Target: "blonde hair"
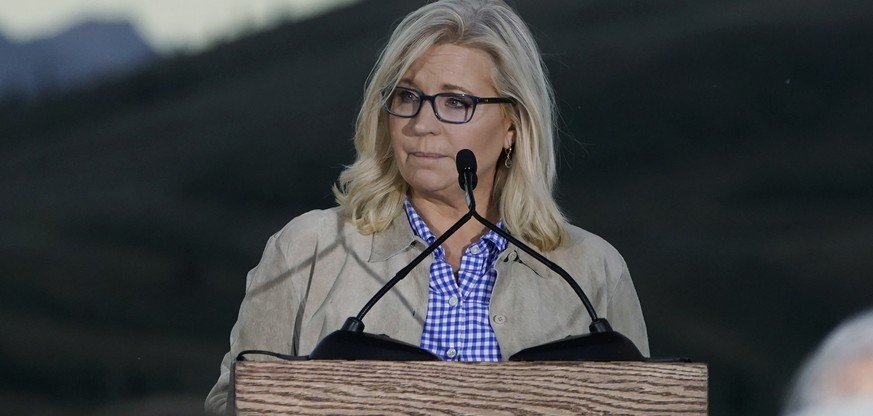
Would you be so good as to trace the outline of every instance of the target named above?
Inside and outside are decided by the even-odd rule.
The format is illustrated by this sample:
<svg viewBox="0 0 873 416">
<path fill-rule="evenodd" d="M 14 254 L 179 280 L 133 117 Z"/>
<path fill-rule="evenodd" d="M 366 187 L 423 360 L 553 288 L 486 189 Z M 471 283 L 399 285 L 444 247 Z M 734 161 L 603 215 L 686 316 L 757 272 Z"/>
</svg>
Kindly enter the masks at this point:
<svg viewBox="0 0 873 416">
<path fill-rule="evenodd" d="M 873 407 L 873 397 L 860 395 L 851 388 L 868 385 L 873 378 L 870 374 L 860 380 L 846 376 L 846 372 L 873 360 L 873 309 L 868 309 L 850 318 L 842 323 L 827 336 L 799 370 L 792 383 L 792 387 L 783 411 L 784 415 L 843 414 L 836 411 L 839 404 L 849 404 L 856 400 L 863 400 L 865 412 L 849 413 L 844 414 L 869 414 Z M 842 384 L 834 383 L 838 379 Z"/>
<path fill-rule="evenodd" d="M 566 239 L 565 220 L 553 197 L 556 175 L 555 105 L 553 92 L 537 46 L 527 26 L 510 7 L 500 0 L 444 0 L 429 4 L 411 13 L 400 22 L 379 57 L 366 85 L 363 103 L 358 115 L 354 142 L 357 154 L 357 160 L 342 172 L 333 191 L 338 203 L 362 233 L 369 234 L 383 231 L 400 211 L 408 188 L 395 164 L 387 126 L 387 113 L 383 111 L 384 91 L 392 89 L 414 61 L 434 45 L 451 44 L 480 49 L 493 59 L 492 80 L 498 95 L 515 99 L 514 111 L 506 111 L 515 129 L 511 170 L 503 167 L 504 155 L 499 161 L 492 197 L 508 230 L 544 251 L 555 249 Z"/>
</svg>

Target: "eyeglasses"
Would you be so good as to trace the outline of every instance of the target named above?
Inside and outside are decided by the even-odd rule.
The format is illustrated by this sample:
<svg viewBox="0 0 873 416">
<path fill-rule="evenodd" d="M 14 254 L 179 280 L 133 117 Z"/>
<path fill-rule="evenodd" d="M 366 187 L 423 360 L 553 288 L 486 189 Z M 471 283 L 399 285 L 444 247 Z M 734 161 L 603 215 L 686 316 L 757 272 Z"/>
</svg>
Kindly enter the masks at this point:
<svg viewBox="0 0 873 416">
<path fill-rule="evenodd" d="M 442 122 L 454 124 L 462 124 L 468 122 L 473 118 L 477 104 L 508 103 L 516 103 L 513 99 L 505 97 L 495 97 L 485 98 L 459 93 L 441 93 L 430 96 L 409 88 L 395 87 L 385 101 L 384 107 L 389 114 L 403 118 L 414 118 L 421 109 L 423 101 L 430 101 L 436 117 Z"/>
</svg>

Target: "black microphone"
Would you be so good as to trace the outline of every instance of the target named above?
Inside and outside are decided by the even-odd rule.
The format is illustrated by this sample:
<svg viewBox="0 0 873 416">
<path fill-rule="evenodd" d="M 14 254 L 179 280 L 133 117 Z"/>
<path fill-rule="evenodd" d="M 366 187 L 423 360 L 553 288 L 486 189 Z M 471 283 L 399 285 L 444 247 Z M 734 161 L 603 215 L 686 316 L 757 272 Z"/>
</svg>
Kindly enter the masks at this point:
<svg viewBox="0 0 873 416">
<path fill-rule="evenodd" d="M 599 318 L 589 299 L 577 282 L 564 269 L 535 251 L 529 246 L 475 212 L 475 203 L 473 191 L 477 183 L 475 154 L 467 148 L 457 153 L 456 161 L 459 177 L 459 183 L 465 194 L 470 212 L 475 219 L 561 276 L 571 287 L 583 303 L 592 322 L 589 326 L 590 334 L 574 336 L 525 349 L 510 357 L 509 361 L 641 361 L 645 359 L 631 340 L 612 329 L 606 318 Z"/>
<path fill-rule="evenodd" d="M 475 209 L 475 199 L 473 195 L 473 191 L 476 187 L 478 182 L 477 175 L 477 164 L 475 156 L 471 150 L 467 149 L 461 149 L 456 156 L 456 165 L 459 176 L 459 184 L 465 193 L 466 204 L 471 211 Z"/>
</svg>

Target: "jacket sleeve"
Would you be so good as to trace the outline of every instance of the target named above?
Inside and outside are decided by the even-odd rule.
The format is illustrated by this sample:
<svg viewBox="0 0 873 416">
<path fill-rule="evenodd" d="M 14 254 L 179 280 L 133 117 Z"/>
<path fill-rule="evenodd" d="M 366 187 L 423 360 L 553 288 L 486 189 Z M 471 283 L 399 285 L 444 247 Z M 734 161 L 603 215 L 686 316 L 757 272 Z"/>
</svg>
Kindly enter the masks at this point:
<svg viewBox="0 0 873 416">
<path fill-rule="evenodd" d="M 259 264 L 248 273 L 246 281 L 246 293 L 241 305 L 238 318 L 230 334 L 230 351 L 225 355 L 220 367 L 220 375 L 217 382 L 208 395 L 205 402 L 206 413 L 212 415 L 221 415 L 229 413 L 232 409 L 228 409 L 229 380 L 231 368 L 237 354 L 241 351 L 252 349 L 265 350 L 287 354 L 297 354 L 294 342 L 294 334 L 296 330 L 296 319 L 300 305 L 299 292 L 293 289 L 295 268 L 289 265 L 285 255 L 281 235 L 284 230 L 270 238 Z M 298 265 L 298 269 L 305 269 L 306 265 Z"/>
<path fill-rule="evenodd" d="M 650 353 L 646 326 L 638 297 L 625 262 L 619 255 L 620 265 L 620 274 L 609 291 L 607 317 L 613 329 L 629 338 L 637 347 L 644 356 L 649 357 Z"/>
</svg>

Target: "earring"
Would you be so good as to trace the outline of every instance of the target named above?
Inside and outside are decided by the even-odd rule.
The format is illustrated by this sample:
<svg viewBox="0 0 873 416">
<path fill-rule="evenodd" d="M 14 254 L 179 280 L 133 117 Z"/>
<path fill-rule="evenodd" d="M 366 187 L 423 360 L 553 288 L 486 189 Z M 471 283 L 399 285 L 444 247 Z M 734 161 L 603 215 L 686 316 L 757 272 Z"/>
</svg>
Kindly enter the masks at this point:
<svg viewBox="0 0 873 416">
<path fill-rule="evenodd" d="M 504 166 L 508 169 L 512 167 L 513 163 L 513 162 L 511 158 L 512 149 L 513 149 L 511 145 L 509 148 L 505 149 L 505 154 L 506 156 L 504 162 Z"/>
</svg>

